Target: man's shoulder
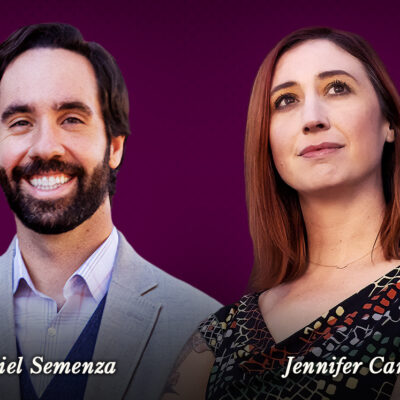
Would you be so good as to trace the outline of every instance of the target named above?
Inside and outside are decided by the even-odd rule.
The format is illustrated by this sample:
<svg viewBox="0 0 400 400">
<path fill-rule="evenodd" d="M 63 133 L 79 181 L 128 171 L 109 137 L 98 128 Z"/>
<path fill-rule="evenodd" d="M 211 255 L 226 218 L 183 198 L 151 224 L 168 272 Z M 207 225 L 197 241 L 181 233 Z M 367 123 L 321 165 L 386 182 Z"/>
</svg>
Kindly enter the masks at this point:
<svg viewBox="0 0 400 400">
<path fill-rule="evenodd" d="M 15 236 L 7 249 L 4 253 L 0 255 L 0 268 L 3 269 L 7 267 L 8 268 L 12 265 L 15 249 L 16 240 L 16 236 Z"/>
<path fill-rule="evenodd" d="M 130 286 L 133 285 L 137 288 L 137 291 L 142 293 L 146 299 L 159 303 L 164 307 L 172 309 L 176 306 L 182 311 L 189 309 L 204 316 L 220 308 L 221 304 L 211 297 L 187 283 L 169 274 L 146 260 L 138 254 L 126 240 L 123 235 L 119 232 L 119 244 L 116 262 L 116 267 L 120 268 L 122 264 L 130 274 L 125 276 L 125 284 Z"/>
<path fill-rule="evenodd" d="M 149 263 L 150 267 L 153 269 L 154 273 L 157 277 L 159 284 L 159 289 L 163 291 L 166 297 L 172 302 L 176 302 L 180 304 L 184 301 L 194 302 L 198 301 L 204 302 L 211 305 L 213 308 L 215 310 L 220 307 L 220 303 L 215 300 L 208 295 L 198 289 L 187 283 L 173 276 L 159 268 Z"/>
</svg>

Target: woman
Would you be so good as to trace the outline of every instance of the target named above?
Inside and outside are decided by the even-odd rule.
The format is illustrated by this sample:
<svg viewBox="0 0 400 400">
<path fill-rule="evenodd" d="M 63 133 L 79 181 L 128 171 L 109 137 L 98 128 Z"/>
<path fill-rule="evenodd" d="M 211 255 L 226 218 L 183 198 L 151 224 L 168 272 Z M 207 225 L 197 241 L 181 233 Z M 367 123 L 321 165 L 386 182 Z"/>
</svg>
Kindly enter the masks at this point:
<svg viewBox="0 0 400 400">
<path fill-rule="evenodd" d="M 173 378 L 175 392 L 183 398 L 197 398 L 220 399 L 346 399 L 356 395 L 364 399 L 387 399 L 391 395 L 398 370 L 394 369 L 399 361 L 400 321 L 400 172 L 400 102 L 398 94 L 381 61 L 368 44 L 355 34 L 324 28 L 310 28 L 297 31 L 283 39 L 269 54 L 261 66 L 254 85 L 249 108 L 245 154 L 247 195 L 250 229 L 254 245 L 255 263 L 251 278 L 253 292 L 234 304 L 223 308 L 203 323 L 188 345 L 189 352 L 184 352 Z"/>
</svg>

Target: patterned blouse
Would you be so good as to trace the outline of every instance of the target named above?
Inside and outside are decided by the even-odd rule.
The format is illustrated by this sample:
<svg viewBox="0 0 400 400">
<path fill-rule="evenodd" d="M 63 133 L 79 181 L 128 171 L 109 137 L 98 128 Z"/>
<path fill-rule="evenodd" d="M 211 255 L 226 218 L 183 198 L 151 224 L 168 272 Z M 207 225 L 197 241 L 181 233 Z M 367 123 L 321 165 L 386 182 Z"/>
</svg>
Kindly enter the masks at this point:
<svg viewBox="0 0 400 400">
<path fill-rule="evenodd" d="M 326 313 L 286 339 L 278 343 L 275 342 L 264 321 L 258 305 L 259 293 L 246 295 L 237 303 L 224 307 L 210 317 L 200 325 L 200 332 L 215 355 L 215 362 L 210 374 L 207 390 L 207 399 L 263 399 L 274 400 L 279 399 L 308 400 L 337 399 L 389 399 L 400 368 L 400 270 L 399 266 L 334 307 Z"/>
</svg>

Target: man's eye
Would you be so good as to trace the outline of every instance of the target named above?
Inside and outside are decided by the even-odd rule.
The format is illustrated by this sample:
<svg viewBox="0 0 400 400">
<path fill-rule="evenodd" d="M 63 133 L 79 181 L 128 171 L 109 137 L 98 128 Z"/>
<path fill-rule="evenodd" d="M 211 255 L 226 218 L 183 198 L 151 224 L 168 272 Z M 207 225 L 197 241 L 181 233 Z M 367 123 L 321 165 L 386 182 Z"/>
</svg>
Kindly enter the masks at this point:
<svg viewBox="0 0 400 400">
<path fill-rule="evenodd" d="M 84 123 L 78 118 L 74 117 L 70 117 L 66 118 L 63 122 L 63 124 L 80 124 Z"/>
<path fill-rule="evenodd" d="M 19 120 L 15 122 L 10 125 L 10 128 L 18 127 L 27 126 L 31 123 L 30 122 L 26 120 Z"/>
<path fill-rule="evenodd" d="M 337 80 L 328 85 L 326 92 L 326 94 L 333 95 L 338 95 L 345 94 L 350 92 L 350 89 L 348 85 L 344 82 Z"/>
<path fill-rule="evenodd" d="M 292 94 L 286 94 L 279 96 L 277 100 L 274 103 L 275 109 L 282 109 L 296 102 L 297 100 L 297 98 Z"/>
</svg>

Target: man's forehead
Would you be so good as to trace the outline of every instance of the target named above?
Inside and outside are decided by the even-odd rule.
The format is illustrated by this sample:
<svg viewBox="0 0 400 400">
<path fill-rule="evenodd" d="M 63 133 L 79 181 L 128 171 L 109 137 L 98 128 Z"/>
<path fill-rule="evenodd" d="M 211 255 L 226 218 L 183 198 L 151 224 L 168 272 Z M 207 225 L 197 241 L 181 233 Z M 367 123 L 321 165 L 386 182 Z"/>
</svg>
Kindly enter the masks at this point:
<svg viewBox="0 0 400 400">
<path fill-rule="evenodd" d="M 47 104 L 48 107 L 57 108 L 59 104 L 71 102 L 79 102 L 87 104 L 97 102 L 98 98 L 97 82 L 93 68 L 89 61 L 83 56 L 77 53 L 63 49 L 38 48 L 26 51 L 16 58 L 7 68 L 0 82 L 0 107 L 4 108 L 14 104 L 28 104 L 32 107 L 36 104 Z"/>
<path fill-rule="evenodd" d="M 14 58 L 5 69 L 5 73 L 11 69 L 20 68 L 26 65 L 39 64 L 50 66 L 59 66 L 60 64 L 68 64 L 75 63 L 80 68 L 85 69 L 87 68 L 93 71 L 90 61 L 84 56 L 74 51 L 62 48 L 42 47 L 34 47 L 36 48 L 29 49 L 23 52 Z"/>
</svg>

